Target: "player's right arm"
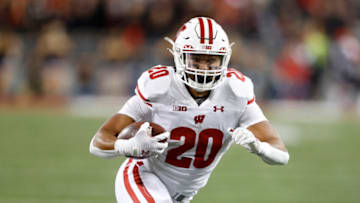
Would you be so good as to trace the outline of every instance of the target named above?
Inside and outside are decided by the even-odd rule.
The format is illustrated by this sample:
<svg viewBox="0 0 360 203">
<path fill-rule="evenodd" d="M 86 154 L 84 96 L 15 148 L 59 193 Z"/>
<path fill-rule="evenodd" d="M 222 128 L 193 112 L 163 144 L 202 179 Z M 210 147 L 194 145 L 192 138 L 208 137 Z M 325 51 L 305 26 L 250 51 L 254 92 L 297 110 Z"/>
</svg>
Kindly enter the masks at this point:
<svg viewBox="0 0 360 203">
<path fill-rule="evenodd" d="M 114 144 L 117 139 L 117 136 L 119 132 L 120 132 L 127 126 L 134 122 L 135 122 L 132 118 L 124 114 L 117 113 L 110 118 L 106 121 L 104 123 L 98 130 L 94 136 L 92 143 L 93 145 L 94 146 L 102 150 L 114 150 Z"/>
<path fill-rule="evenodd" d="M 90 147 L 89 149 L 90 153 L 96 156 L 103 158 L 114 158 L 122 155 L 115 148 L 115 144 L 118 139 L 117 138 L 118 133 L 127 126 L 134 122 L 134 120 L 130 117 L 124 114 L 117 113 L 110 118 L 106 121 L 104 123 L 98 130 L 93 137 L 90 143 Z"/>
<path fill-rule="evenodd" d="M 127 139 L 118 139 L 117 136 L 122 130 L 129 125 L 135 121 L 132 118 L 124 114 L 117 114 L 113 116 L 102 125 L 94 136 L 91 142 L 90 147 L 90 152 L 95 155 L 102 158 L 112 158 L 120 156 L 124 156 L 137 157 L 142 158 L 145 154 L 149 154 L 150 156 L 162 153 L 165 149 L 167 147 L 167 143 L 161 143 L 158 141 L 169 138 L 169 133 L 167 132 L 161 134 L 151 138 L 151 127 L 149 127 L 149 123 L 145 122 L 140 128 L 134 137 Z"/>
<path fill-rule="evenodd" d="M 156 66 L 147 71 L 145 71 L 137 81 L 137 86 L 135 90 L 136 96 L 131 97 L 117 114 L 114 115 L 101 126 L 93 138 L 90 145 L 90 152 L 97 156 L 105 158 L 111 158 L 123 155 L 128 156 L 141 156 L 140 152 L 147 151 L 156 153 L 160 153 L 167 147 L 167 143 L 160 144 L 156 141 L 154 142 L 157 138 L 149 136 L 144 136 L 148 134 L 145 125 L 140 128 L 136 135 L 128 140 L 118 139 L 117 136 L 125 127 L 136 121 L 149 121 L 152 113 L 151 109 L 153 100 L 156 100 L 156 97 L 164 93 L 169 85 L 169 71 L 167 67 Z M 166 133 L 161 136 L 168 136 Z"/>
</svg>

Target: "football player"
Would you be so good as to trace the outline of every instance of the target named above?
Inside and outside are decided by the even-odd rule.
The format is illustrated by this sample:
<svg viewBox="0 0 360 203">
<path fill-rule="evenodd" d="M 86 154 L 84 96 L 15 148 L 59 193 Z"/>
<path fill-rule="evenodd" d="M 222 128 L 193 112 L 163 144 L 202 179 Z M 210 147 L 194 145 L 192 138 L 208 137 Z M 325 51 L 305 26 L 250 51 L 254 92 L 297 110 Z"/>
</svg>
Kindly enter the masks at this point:
<svg viewBox="0 0 360 203">
<path fill-rule="evenodd" d="M 115 183 L 115 194 L 118 202 L 189 202 L 201 187 L 205 186 L 213 170 L 232 143 L 236 143 L 252 153 L 258 156 L 265 162 L 272 165 L 284 165 L 288 163 L 289 155 L 285 146 L 255 101 L 252 81 L 237 70 L 228 68 L 231 52 L 231 45 L 226 34 L 220 25 L 210 18 L 202 17 L 196 17 L 185 23 L 178 31 L 175 42 L 170 39 L 166 38 L 172 45 L 170 51 L 174 57 L 175 67 L 158 65 L 152 68 L 142 74 L 138 80 L 135 95 L 129 99 L 119 112 L 114 115 L 101 126 L 91 141 L 90 152 L 98 157 L 109 158 L 123 156 L 132 157 L 125 160 L 118 171 Z M 135 136 L 129 139 L 118 139 L 117 134 L 129 124 L 139 121 L 146 121 L 137 132 Z M 149 122 L 154 122 L 162 126 L 167 132 L 151 138 Z M 149 158 L 141 159 L 146 154 L 152 154 Z M 159 141 L 168 138 L 166 144 Z"/>
</svg>

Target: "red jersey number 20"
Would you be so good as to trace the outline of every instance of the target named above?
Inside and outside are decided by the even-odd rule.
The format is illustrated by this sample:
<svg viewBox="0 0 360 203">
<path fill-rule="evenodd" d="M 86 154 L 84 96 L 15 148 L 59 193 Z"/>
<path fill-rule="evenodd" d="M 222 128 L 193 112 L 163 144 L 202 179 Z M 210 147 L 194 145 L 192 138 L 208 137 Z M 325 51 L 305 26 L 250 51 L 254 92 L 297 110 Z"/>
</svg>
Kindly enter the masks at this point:
<svg viewBox="0 0 360 203">
<path fill-rule="evenodd" d="M 165 162 L 175 166 L 185 168 L 189 168 L 192 163 L 195 168 L 204 168 L 210 165 L 214 160 L 217 154 L 222 146 L 223 134 L 220 130 L 216 129 L 206 129 L 200 132 L 199 135 L 198 142 L 196 143 L 196 132 L 190 128 L 184 127 L 178 127 L 171 131 L 170 139 L 180 141 L 183 136 L 184 138 L 184 144 L 176 148 L 170 149 L 167 154 Z M 185 153 L 196 145 L 196 149 L 194 158 L 184 156 L 179 159 L 180 156 Z M 206 149 L 211 146 L 210 150 Z M 210 153 L 206 154 L 207 150 Z"/>
<path fill-rule="evenodd" d="M 168 72 L 167 67 L 155 67 L 148 70 L 148 71 L 150 79 L 154 79 L 168 75 L 169 75 L 169 70 Z"/>
<path fill-rule="evenodd" d="M 229 68 L 227 73 L 226 76 L 226 77 L 230 78 L 229 77 L 235 76 L 235 77 L 243 82 L 245 81 L 245 76 L 239 71 L 235 69 L 231 68 Z"/>
</svg>

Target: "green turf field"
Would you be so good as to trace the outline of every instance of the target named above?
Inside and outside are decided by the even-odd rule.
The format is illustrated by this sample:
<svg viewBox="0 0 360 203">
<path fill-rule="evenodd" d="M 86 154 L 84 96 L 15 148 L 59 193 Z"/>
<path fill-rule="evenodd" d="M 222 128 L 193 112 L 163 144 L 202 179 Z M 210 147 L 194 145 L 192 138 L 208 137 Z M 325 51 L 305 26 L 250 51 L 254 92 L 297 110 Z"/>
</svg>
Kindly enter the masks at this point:
<svg viewBox="0 0 360 203">
<path fill-rule="evenodd" d="M 286 121 L 286 118 L 272 120 L 276 125 L 289 126 L 297 133 L 290 133 L 290 141 L 288 146 L 291 156 L 290 164 L 284 167 L 268 166 L 253 155 L 234 145 L 219 164 L 206 187 L 202 189 L 192 202 L 197 203 L 207 202 L 288 203 L 354 203 L 360 201 L 360 122 L 355 120 L 345 121 L 312 123 L 300 121 Z M 69 116 L 58 113 L 43 113 L 0 110 L 0 202 L 8 203 L 45 203 L 60 202 L 87 203 L 96 202 L 100 203 L 115 202 L 113 182 L 117 170 L 122 160 L 104 160 L 93 156 L 88 153 L 88 146 L 91 137 L 104 120 Z"/>
</svg>

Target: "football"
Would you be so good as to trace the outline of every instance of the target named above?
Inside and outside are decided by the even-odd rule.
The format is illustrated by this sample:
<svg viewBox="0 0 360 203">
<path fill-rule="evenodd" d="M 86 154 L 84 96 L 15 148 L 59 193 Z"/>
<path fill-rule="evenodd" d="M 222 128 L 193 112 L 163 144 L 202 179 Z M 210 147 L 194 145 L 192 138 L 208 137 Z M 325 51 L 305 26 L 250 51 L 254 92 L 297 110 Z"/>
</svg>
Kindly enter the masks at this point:
<svg viewBox="0 0 360 203">
<path fill-rule="evenodd" d="M 129 139 L 135 136 L 136 132 L 138 131 L 140 127 L 144 122 L 142 121 L 138 122 L 135 122 L 131 124 L 126 127 L 119 133 L 117 138 L 120 139 Z M 151 122 L 149 122 L 151 127 L 152 127 L 152 131 L 151 135 L 154 136 L 155 136 L 164 132 L 165 132 L 165 129 L 161 126 L 155 123 Z M 166 138 L 165 140 L 161 140 L 161 142 L 166 142 Z"/>
</svg>

